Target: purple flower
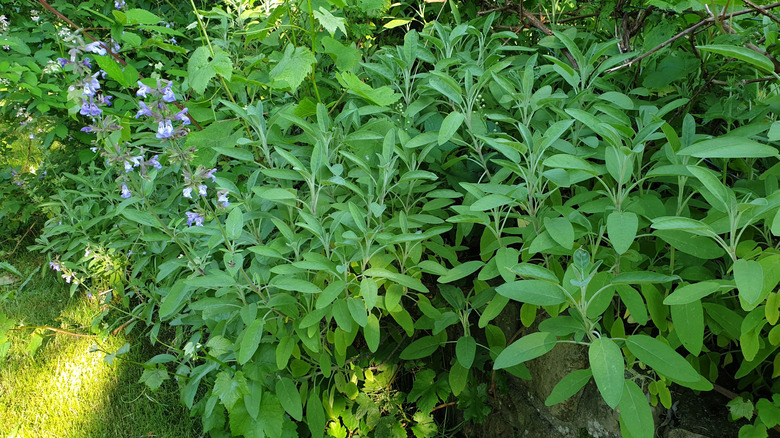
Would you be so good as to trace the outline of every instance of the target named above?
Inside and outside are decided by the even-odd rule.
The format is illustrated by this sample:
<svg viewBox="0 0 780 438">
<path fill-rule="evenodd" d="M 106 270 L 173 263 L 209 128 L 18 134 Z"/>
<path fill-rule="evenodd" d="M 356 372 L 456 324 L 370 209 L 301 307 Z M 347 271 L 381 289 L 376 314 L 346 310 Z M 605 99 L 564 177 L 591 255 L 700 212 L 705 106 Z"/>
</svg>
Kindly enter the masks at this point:
<svg viewBox="0 0 780 438">
<path fill-rule="evenodd" d="M 153 115 L 150 108 L 143 101 L 139 101 L 139 105 L 142 109 L 137 112 L 136 119 L 140 117 L 140 116 L 144 116 L 153 117 Z M 140 89 L 139 92 L 140 94 Z"/>
<path fill-rule="evenodd" d="M 103 112 L 100 108 L 95 105 L 91 97 L 89 103 L 84 99 L 82 97 L 82 106 L 80 112 L 80 114 L 87 116 L 94 117 L 98 116 Z"/>
<path fill-rule="evenodd" d="M 227 198 L 227 195 L 228 191 L 226 190 L 221 190 L 219 191 L 218 192 L 218 202 L 220 202 L 223 207 L 228 207 L 230 204 Z"/>
<path fill-rule="evenodd" d="M 139 90 L 137 92 L 137 96 L 144 98 L 148 97 L 147 96 L 147 93 L 152 93 L 154 90 L 150 87 L 144 84 L 139 80 L 138 82 L 137 82 L 139 86 Z"/>
<path fill-rule="evenodd" d="M 173 134 L 173 128 L 172 124 L 170 120 L 159 121 L 156 137 L 160 139 L 165 139 L 171 137 Z"/>
<path fill-rule="evenodd" d="M 66 282 L 70 284 L 72 279 L 74 278 L 73 274 L 67 273 L 63 274 L 62 273 L 62 278 L 64 278 Z"/>
<path fill-rule="evenodd" d="M 98 102 L 110 107 L 112 104 L 111 100 L 113 99 L 113 96 L 109 95 L 103 95 L 101 94 L 98 98 Z"/>
<path fill-rule="evenodd" d="M 182 192 L 184 197 L 191 199 L 192 199 L 192 188 L 190 187 L 185 187 Z"/>
<path fill-rule="evenodd" d="M 83 94 L 89 96 L 95 96 L 97 90 L 101 88 L 99 82 L 97 78 L 98 73 L 96 73 L 88 78 L 84 84 L 84 89 Z"/>
<path fill-rule="evenodd" d="M 52 261 L 52 262 L 49 263 L 51 269 L 55 270 L 56 271 L 61 271 L 61 265 L 57 262 Z"/>
<path fill-rule="evenodd" d="M 32 141 L 33 138 L 34 140 L 35 138 L 34 134 L 30 134 L 29 137 Z"/>
<path fill-rule="evenodd" d="M 131 193 L 126 185 L 126 184 L 123 183 L 121 189 L 121 197 L 125 199 L 126 199 L 132 196 Z"/>
<path fill-rule="evenodd" d="M 95 129 L 91 126 L 86 126 L 82 128 L 79 130 L 83 132 L 90 133 L 95 132 Z"/>
<path fill-rule="evenodd" d="M 98 73 L 99 73 L 102 79 L 105 79 L 106 78 L 107 74 L 104 70 L 100 69 Z"/>
<path fill-rule="evenodd" d="M 198 187 L 198 191 L 201 196 L 206 196 L 207 194 L 207 186 L 205 185 L 199 185 Z"/>
<path fill-rule="evenodd" d="M 204 218 L 198 214 L 196 213 L 190 212 L 186 212 L 187 220 L 187 225 L 191 227 L 193 223 L 197 226 L 202 226 L 203 224 Z"/>
<path fill-rule="evenodd" d="M 57 62 L 59 62 L 60 66 L 63 67 L 69 63 L 69 62 L 67 59 L 58 57 L 57 59 L 56 57 Z"/>
<path fill-rule="evenodd" d="M 92 67 L 90 59 L 87 57 L 85 57 L 82 62 L 83 65 L 91 69 Z"/>
<path fill-rule="evenodd" d="M 204 176 L 204 178 L 211 178 L 212 180 L 212 182 L 216 182 L 216 176 L 213 174 L 218 170 L 216 168 L 209 170 Z"/>
<path fill-rule="evenodd" d="M 99 41 L 96 41 L 86 45 L 85 50 L 102 56 L 107 54 L 106 50 L 103 47 L 103 43 Z"/>
<path fill-rule="evenodd" d="M 159 156 L 160 155 L 154 155 L 146 164 L 151 166 L 157 169 L 161 169 L 163 167 L 162 166 L 158 160 Z"/>
<path fill-rule="evenodd" d="M 171 87 L 172 87 L 172 83 L 170 80 L 163 90 L 163 95 L 162 100 L 169 103 L 174 102 L 176 98 L 174 92 L 173 94 Z"/>
<path fill-rule="evenodd" d="M 187 115 L 188 111 L 188 108 L 184 108 L 179 112 L 174 115 L 174 120 L 178 120 L 181 121 L 183 125 L 189 125 L 192 123 Z"/>
</svg>

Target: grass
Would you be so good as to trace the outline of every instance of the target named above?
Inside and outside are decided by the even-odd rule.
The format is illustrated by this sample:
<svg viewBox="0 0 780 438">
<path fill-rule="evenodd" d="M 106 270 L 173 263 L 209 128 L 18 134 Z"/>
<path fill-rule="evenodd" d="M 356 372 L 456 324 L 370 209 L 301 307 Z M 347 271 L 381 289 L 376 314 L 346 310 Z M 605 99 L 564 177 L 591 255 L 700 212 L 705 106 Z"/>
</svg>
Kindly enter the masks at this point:
<svg viewBox="0 0 780 438">
<path fill-rule="evenodd" d="M 33 329 L 11 331 L 11 347 L 6 359 L 0 359 L 0 438 L 21 437 L 45 438 L 50 437 L 169 437 L 184 438 L 201 436 L 199 421 L 189 417 L 187 410 L 180 405 L 176 383 L 169 379 L 154 393 L 142 383 L 138 383 L 143 368 L 129 361 L 143 362 L 159 352 L 148 344 L 120 335 L 104 339 L 76 337 L 47 330 L 41 347 L 33 355 L 26 350 L 32 338 Z M 27 252 L 8 259 L 0 250 L 0 261 L 10 262 L 25 276 L 12 284 L 0 286 L 0 311 L 16 322 L 16 326 L 48 326 L 80 334 L 89 334 L 93 315 L 99 312 L 98 304 L 78 292 L 72 297 L 55 272 L 43 267 L 44 258 Z M 104 359 L 105 353 L 91 351 L 98 342 L 104 351 L 114 352 L 128 342 L 133 345 L 125 360 L 116 360 L 110 365 Z M 0 284 L 8 281 L 7 273 L 0 267 Z M 31 273 L 30 281 L 17 291 Z"/>
</svg>

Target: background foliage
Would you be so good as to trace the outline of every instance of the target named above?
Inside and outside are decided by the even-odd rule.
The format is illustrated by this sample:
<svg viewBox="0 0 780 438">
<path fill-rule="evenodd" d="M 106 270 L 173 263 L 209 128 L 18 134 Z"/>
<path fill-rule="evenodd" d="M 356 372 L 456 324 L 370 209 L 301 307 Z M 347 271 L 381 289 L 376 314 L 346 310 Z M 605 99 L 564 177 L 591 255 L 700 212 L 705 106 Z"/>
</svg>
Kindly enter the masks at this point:
<svg viewBox="0 0 780 438">
<path fill-rule="evenodd" d="M 258 3 L 229 0 L 221 4 L 65 2 L 13 4 L 5 9 L 3 87 L 4 145 L 12 170 L 2 172 L 1 226 L 17 234 L 38 226 L 36 245 L 75 294 L 92 293 L 106 300 L 93 330 L 142 333 L 165 350 L 147 361 L 141 380 L 154 390 L 170 378 L 178 383 L 182 402 L 213 436 L 429 436 L 453 434 L 465 422 L 480 423 L 489 413 L 488 397 L 505 389 L 506 376 L 530 378 L 526 363 L 566 341 L 587 348 L 590 366 L 564 377 L 546 403 L 561 403 L 593 379 L 608 406 L 619 409 L 624 436 L 652 436 L 651 404 L 671 408 L 670 385 L 702 391 L 725 387 L 753 394 L 753 400 L 734 398 L 732 413 L 756 421 L 742 429 L 747 436 L 763 436 L 780 421 L 776 399 L 780 264 L 780 197 L 778 186 L 777 18 L 768 6 L 686 2 L 439 3 L 307 0 Z M 519 307 L 524 330 L 509 334 L 496 320 L 508 308 Z"/>
</svg>

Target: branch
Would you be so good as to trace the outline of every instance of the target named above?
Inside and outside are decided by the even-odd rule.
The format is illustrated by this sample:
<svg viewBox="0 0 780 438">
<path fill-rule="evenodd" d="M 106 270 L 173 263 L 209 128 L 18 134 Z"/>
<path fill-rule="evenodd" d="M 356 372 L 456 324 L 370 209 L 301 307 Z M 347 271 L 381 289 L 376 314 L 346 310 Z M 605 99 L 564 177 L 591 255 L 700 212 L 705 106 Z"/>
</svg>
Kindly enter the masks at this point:
<svg viewBox="0 0 780 438">
<path fill-rule="evenodd" d="M 638 57 L 618 66 L 612 68 L 605 71 L 605 73 L 611 73 L 633 65 L 679 39 L 705 25 L 711 25 L 718 19 L 712 15 L 698 22 L 659 45 Z M 747 14 L 761 12 L 751 8 L 734 12 L 729 14 L 726 14 L 719 18 L 725 19 Z M 775 8 L 780 6 L 780 2 L 776 2 L 762 7 L 764 11 Z"/>
<path fill-rule="evenodd" d="M 80 334 L 49 326 L 43 325 L 45 326 L 25 326 L 14 328 L 9 329 L 12 330 L 37 329 L 42 329 L 52 331 L 58 333 L 67 335 L 75 337 L 86 338 L 95 338 L 98 336 L 94 335 Z"/>
<path fill-rule="evenodd" d="M 749 6 L 755 10 L 759 13 L 768 17 L 775 22 L 780 24 L 780 19 L 776 16 L 767 11 L 764 7 L 756 4 L 750 0 L 743 0 L 745 4 Z"/>
</svg>

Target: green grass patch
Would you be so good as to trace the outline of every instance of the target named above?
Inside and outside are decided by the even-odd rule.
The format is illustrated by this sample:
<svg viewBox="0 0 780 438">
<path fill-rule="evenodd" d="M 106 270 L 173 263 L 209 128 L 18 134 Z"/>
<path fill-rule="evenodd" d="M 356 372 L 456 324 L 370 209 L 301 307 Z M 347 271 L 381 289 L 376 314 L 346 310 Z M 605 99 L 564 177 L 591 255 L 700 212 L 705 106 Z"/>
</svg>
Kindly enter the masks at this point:
<svg viewBox="0 0 780 438">
<path fill-rule="evenodd" d="M 132 362 L 143 362 L 158 352 L 155 348 L 121 335 L 104 339 L 77 337 L 48 330 L 39 332 L 44 335 L 42 346 L 33 354 L 28 352 L 33 330 L 25 329 L 12 332 L 12 345 L 8 355 L 0 364 L 0 437 L 199 437 L 200 424 L 180 405 L 175 381 L 167 380 L 157 392 L 152 392 L 142 383 L 138 383 L 143 369 Z M 25 253 L 8 260 L 25 276 L 0 288 L 0 310 L 23 326 L 48 326 L 74 333 L 89 334 L 93 316 L 100 311 L 98 303 L 78 293 L 71 297 L 54 272 L 42 266 L 45 261 L 39 256 Z M 104 361 L 104 353 L 94 351 L 97 344 L 104 351 L 115 351 L 128 342 L 133 345 L 125 360 L 118 359 L 109 364 Z M 37 267 L 41 268 L 20 291 L 16 291 Z M 5 276 L 7 282 L 15 280 L 0 268 L 0 276 Z"/>
</svg>

